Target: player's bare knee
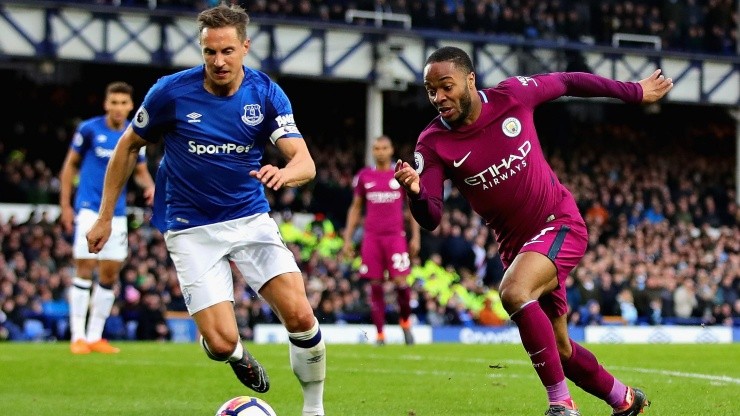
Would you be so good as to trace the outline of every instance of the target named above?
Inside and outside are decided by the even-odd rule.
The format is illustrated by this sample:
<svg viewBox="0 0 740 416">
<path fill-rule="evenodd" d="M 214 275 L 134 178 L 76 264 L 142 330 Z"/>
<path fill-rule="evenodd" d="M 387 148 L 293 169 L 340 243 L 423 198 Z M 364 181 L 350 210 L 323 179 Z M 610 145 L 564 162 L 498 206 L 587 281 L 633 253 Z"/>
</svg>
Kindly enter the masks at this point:
<svg viewBox="0 0 740 416">
<path fill-rule="evenodd" d="M 284 323 L 285 327 L 289 333 L 304 332 L 310 330 L 314 326 L 316 319 L 314 315 L 312 310 L 308 310 L 304 311 L 297 311 L 289 316 L 284 317 L 285 322 Z"/>
<path fill-rule="evenodd" d="M 522 305 L 531 300 L 531 295 L 528 290 L 522 290 L 522 288 L 515 286 L 508 286 L 501 289 L 500 296 L 502 304 L 507 312 L 511 315 L 520 309 Z"/>
</svg>

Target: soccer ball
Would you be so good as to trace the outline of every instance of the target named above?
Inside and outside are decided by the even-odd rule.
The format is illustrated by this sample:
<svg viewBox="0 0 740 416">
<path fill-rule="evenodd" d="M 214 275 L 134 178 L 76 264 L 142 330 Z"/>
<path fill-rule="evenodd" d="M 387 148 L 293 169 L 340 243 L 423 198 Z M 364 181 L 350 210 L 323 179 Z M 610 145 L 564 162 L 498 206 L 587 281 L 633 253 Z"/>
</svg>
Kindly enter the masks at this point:
<svg viewBox="0 0 740 416">
<path fill-rule="evenodd" d="M 263 400 L 255 397 L 247 396 L 237 396 L 224 403 L 216 412 L 215 416 L 276 416 L 276 412 L 272 408 L 272 407 Z"/>
</svg>

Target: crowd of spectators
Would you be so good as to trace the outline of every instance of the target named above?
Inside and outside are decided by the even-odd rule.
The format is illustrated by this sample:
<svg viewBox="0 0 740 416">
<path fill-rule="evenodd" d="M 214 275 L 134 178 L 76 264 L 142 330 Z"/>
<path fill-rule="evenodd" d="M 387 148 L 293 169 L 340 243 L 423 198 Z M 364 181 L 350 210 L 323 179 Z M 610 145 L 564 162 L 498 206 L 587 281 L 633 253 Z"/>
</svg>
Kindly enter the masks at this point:
<svg viewBox="0 0 740 416">
<path fill-rule="evenodd" d="M 528 39 L 563 40 L 611 45 L 614 33 L 624 33 L 658 37 L 664 50 L 699 52 L 724 55 L 737 55 L 738 10 L 734 0 L 641 0 L 619 1 L 553 0 L 544 1 L 524 0 L 348 0 L 227 0 L 227 2 L 242 4 L 257 21 L 261 17 L 337 23 L 346 23 L 345 12 L 350 9 L 409 15 L 412 29 L 433 30 L 520 37 Z M 77 0 L 76 2 L 123 6 L 197 11 L 217 4 L 222 0 Z M 352 24 L 375 25 L 375 19 L 355 19 Z M 386 27 L 393 25 L 393 20 L 385 22 Z"/>
<path fill-rule="evenodd" d="M 570 322 L 575 325 L 622 323 L 641 325 L 673 324 L 740 325 L 740 215 L 734 181 L 735 126 L 731 119 L 699 117 L 702 121 L 691 125 L 690 118 L 671 114 L 648 122 L 621 105 L 604 112 L 615 116 L 583 121 L 557 112 L 566 111 L 582 114 L 577 104 L 561 104 L 545 110 L 554 121 L 540 120 L 543 147 L 560 179 L 572 190 L 589 227 L 591 240 L 588 254 L 567 280 Z M 357 259 L 345 259 L 338 255 L 347 208 L 352 198 L 351 177 L 362 164 L 363 142 L 351 136 L 358 133 L 356 123 L 345 119 L 326 138 L 312 127 L 304 128 L 319 171 L 311 185 L 297 190 L 290 189 L 268 194 L 284 235 L 304 274 L 308 296 L 321 323 L 369 323 L 368 292 L 357 272 Z M 448 188 L 442 224 L 434 231 L 423 231 L 421 253 L 414 261 L 411 275 L 413 316 L 417 322 L 433 325 L 509 325 L 496 291 L 503 272 L 493 236 L 454 188 Z M 40 213 L 32 218 L 0 218 L 0 337 L 13 339 L 60 338 L 68 337 L 66 293 L 74 276 L 70 240 L 52 215 Z M 162 236 L 149 223 L 149 212 L 133 189 L 128 197 L 129 205 L 140 207 L 141 216 L 130 216 L 129 257 L 121 274 L 116 303 L 106 328 L 108 339 L 171 339 L 166 316 L 186 309 Z M 56 162 L 36 158 L 19 142 L 0 143 L 0 202 L 56 203 L 59 171 L 51 168 Z M 242 337 L 250 340 L 254 325 L 278 320 L 235 272 L 236 309 Z M 414 140 L 398 140 L 399 156 L 409 159 Z M 396 322 L 392 289 L 388 288 L 388 322 Z M 567 123 L 568 131 L 557 130 Z"/>
</svg>

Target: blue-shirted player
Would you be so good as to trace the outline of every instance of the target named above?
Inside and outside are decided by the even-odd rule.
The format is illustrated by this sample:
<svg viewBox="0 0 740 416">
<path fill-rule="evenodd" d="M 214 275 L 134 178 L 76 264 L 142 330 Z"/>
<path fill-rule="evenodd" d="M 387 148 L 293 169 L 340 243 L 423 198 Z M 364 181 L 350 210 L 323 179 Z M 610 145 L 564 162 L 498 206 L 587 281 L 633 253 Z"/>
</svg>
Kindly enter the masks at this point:
<svg viewBox="0 0 740 416">
<path fill-rule="evenodd" d="M 102 336 L 105 322 L 109 315 L 115 299 L 113 287 L 117 281 L 122 264 L 128 254 L 128 236 L 125 195 L 121 195 L 114 202 L 112 214 L 112 237 L 98 253 L 89 252 L 85 234 L 97 218 L 103 190 L 103 179 L 108 162 L 121 135 L 129 124 L 128 116 L 134 108 L 131 85 L 123 82 L 111 82 L 106 89 L 104 104 L 105 114 L 85 120 L 79 124 L 75 132 L 60 175 L 61 189 L 60 195 L 61 221 L 67 233 L 75 232 L 73 254 L 77 270 L 69 296 L 70 307 L 71 353 L 86 354 L 91 352 L 116 353 L 120 350 L 110 345 Z M 134 177 L 137 184 L 143 188 L 145 197 L 150 204 L 153 196 L 154 185 L 142 152 L 135 158 L 136 168 Z M 98 283 L 91 294 L 93 271 L 98 267 Z M 74 208 L 72 202 L 72 197 L 75 179 L 79 174 L 79 180 L 74 197 Z"/>
<path fill-rule="evenodd" d="M 165 241 L 176 268 L 188 309 L 202 335 L 201 343 L 210 359 L 229 362 L 241 383 L 257 392 L 266 392 L 270 386 L 265 370 L 240 343 L 233 307 L 233 286 L 230 262 L 245 276 L 247 283 L 265 299 L 280 318 L 289 334 L 291 366 L 303 389 L 303 416 L 324 415 L 323 392 L 326 367 L 325 348 L 317 320 L 307 299 L 303 279 L 292 253 L 287 249 L 272 218 L 263 188 L 295 187 L 309 182 L 315 175 L 315 165 L 302 136 L 295 124 L 290 101 L 280 87 L 264 73 L 245 67 L 242 62 L 251 45 L 246 32 L 249 16 L 239 5 L 219 5 L 198 14 L 200 47 L 205 64 L 161 78 L 148 92 L 130 127 L 125 132 L 115 151 L 106 175 L 103 203 L 97 222 L 87 234 L 90 251 L 97 252 L 109 238 L 115 201 L 132 170 L 139 149 L 150 142 L 164 140 L 164 188 Z M 276 147 L 288 161 L 284 168 L 260 164 L 267 145 Z"/>
</svg>

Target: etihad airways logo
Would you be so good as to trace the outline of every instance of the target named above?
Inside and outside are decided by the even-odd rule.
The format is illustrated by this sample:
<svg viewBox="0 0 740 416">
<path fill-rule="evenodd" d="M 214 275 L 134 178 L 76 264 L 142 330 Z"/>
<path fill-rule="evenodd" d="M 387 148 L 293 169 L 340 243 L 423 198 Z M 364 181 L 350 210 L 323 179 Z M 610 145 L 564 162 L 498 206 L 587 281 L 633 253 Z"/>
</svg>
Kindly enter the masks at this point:
<svg viewBox="0 0 740 416">
<path fill-rule="evenodd" d="M 483 190 L 489 189 L 491 187 L 497 185 L 520 172 L 523 168 L 527 167 L 527 162 L 526 157 L 531 150 L 531 145 L 530 141 L 525 141 L 517 150 L 519 151 L 508 156 L 509 157 L 502 158 L 500 163 L 495 163 L 484 170 L 473 176 L 467 178 L 463 181 L 470 186 L 481 186 Z"/>
<path fill-rule="evenodd" d="M 401 196 L 400 191 L 380 191 L 378 192 L 368 192 L 366 195 L 366 199 L 370 202 L 375 204 L 379 204 L 390 203 L 397 201 Z"/>
</svg>

